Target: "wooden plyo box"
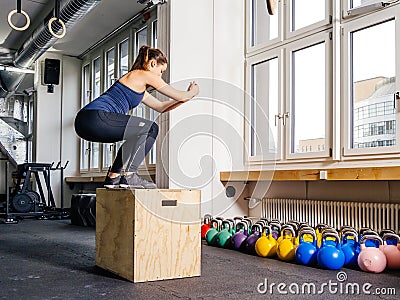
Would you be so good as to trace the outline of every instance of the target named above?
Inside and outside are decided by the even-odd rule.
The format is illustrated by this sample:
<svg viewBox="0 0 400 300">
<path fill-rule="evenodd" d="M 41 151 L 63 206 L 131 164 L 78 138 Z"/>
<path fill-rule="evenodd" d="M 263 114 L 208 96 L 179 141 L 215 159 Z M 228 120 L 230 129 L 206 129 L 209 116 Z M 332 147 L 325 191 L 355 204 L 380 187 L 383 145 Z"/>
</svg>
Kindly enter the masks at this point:
<svg viewBox="0 0 400 300">
<path fill-rule="evenodd" d="M 200 276 L 201 272 L 201 228 L 200 205 L 201 199 L 199 190 L 143 189 L 109 189 L 99 188 L 96 192 L 96 265 L 133 282 L 140 282 L 189 277 Z"/>
</svg>

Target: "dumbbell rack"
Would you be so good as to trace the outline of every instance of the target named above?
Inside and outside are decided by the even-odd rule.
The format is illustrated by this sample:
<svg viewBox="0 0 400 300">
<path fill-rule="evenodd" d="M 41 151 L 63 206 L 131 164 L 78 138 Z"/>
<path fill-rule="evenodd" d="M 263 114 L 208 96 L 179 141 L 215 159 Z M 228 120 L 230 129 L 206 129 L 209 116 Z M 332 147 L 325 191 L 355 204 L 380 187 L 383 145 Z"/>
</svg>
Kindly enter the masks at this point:
<svg viewBox="0 0 400 300">
<path fill-rule="evenodd" d="M 69 215 L 64 208 L 64 199 L 63 184 L 64 170 L 68 164 L 68 160 L 63 167 L 61 165 L 61 160 L 54 168 L 54 162 L 50 164 L 46 163 L 25 163 L 17 166 L 17 177 L 16 190 L 14 191 L 12 196 L 29 191 L 29 187 L 31 180 L 31 175 L 34 175 L 39 192 L 40 197 L 39 202 L 34 204 L 34 211 L 26 212 L 10 212 L 10 198 L 8 179 L 8 161 L 6 164 L 6 188 L 7 192 L 6 201 L 6 212 L 2 214 L 4 219 L 3 223 L 18 223 L 18 218 L 31 217 L 35 217 L 44 219 L 50 217 L 65 217 Z M 50 181 L 50 173 L 55 170 L 61 170 L 61 207 L 57 208 L 55 203 Z M 47 192 L 47 197 L 45 196 L 45 192 L 41 180 L 40 174 L 42 174 Z M 22 187 L 20 186 L 23 179 Z M 37 208 L 41 206 L 41 210 Z"/>
</svg>

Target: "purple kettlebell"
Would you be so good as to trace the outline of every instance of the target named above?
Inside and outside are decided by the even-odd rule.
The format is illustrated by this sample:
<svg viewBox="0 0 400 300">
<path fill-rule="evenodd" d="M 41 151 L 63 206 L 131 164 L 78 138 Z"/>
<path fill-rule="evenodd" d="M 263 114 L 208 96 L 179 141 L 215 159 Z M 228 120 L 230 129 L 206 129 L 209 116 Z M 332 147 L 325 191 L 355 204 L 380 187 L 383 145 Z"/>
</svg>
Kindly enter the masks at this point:
<svg viewBox="0 0 400 300">
<path fill-rule="evenodd" d="M 260 224 L 257 223 L 252 226 L 251 235 L 249 235 L 246 241 L 246 247 L 245 251 L 249 254 L 256 255 L 255 246 L 255 244 L 257 241 L 261 236 L 263 230 L 263 226 Z"/>
<path fill-rule="evenodd" d="M 233 235 L 232 240 L 233 248 L 237 250 L 244 250 L 246 243 L 245 243 L 248 236 L 248 226 L 247 222 L 238 222 L 235 227 L 235 232 L 237 232 Z"/>
</svg>

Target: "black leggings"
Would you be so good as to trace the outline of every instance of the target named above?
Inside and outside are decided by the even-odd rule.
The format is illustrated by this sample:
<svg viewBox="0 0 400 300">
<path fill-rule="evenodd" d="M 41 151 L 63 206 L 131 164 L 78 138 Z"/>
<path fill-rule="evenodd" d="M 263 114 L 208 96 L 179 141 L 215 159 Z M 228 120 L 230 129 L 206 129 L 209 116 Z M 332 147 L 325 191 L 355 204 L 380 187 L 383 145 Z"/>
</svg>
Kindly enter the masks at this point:
<svg viewBox="0 0 400 300">
<path fill-rule="evenodd" d="M 158 125 L 154 122 L 138 117 L 98 110 L 80 110 L 75 119 L 75 130 L 79 137 L 91 142 L 111 143 L 126 140 L 119 149 L 110 171 L 116 173 L 121 173 L 122 169 L 128 172 L 136 172 L 153 145 L 158 134 Z"/>
</svg>

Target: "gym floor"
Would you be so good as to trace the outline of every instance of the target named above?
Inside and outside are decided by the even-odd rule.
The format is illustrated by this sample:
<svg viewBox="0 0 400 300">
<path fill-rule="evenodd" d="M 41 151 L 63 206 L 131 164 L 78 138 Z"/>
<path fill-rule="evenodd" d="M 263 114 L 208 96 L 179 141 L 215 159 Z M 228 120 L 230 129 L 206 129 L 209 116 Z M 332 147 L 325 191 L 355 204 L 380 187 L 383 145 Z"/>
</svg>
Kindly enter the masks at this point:
<svg viewBox="0 0 400 300">
<path fill-rule="evenodd" d="M 272 259 L 266 259 L 228 250 L 210 247 L 203 243 L 202 248 L 202 276 L 199 277 L 134 284 L 95 266 L 95 229 L 70 225 L 70 220 L 39 220 L 25 219 L 14 225 L 0 224 L 0 299 L 158 299 L 284 299 L 343 299 L 343 295 L 347 299 L 399 299 L 400 289 L 400 271 L 386 271 L 380 274 L 372 274 L 350 269 L 341 269 L 347 276 L 347 280 L 340 283 L 337 278 L 338 271 L 333 271 L 301 266 Z M 313 283 L 317 288 L 317 292 L 322 290 L 324 294 L 312 296 L 301 292 L 302 283 Z M 349 289 L 347 293 L 343 283 L 355 283 L 361 288 L 359 295 L 352 295 Z M 287 285 L 280 290 L 289 294 L 279 294 L 277 286 L 282 283 Z M 380 291 L 387 294 L 392 293 L 394 288 L 397 295 L 376 295 Z M 269 289 L 272 285 L 272 294 L 264 289 L 266 279 Z M 361 290 L 364 285 L 371 295 L 367 295 Z M 293 295 L 296 291 L 297 285 L 301 294 Z M 265 294 L 259 293 L 257 288 L 261 282 L 259 290 Z M 331 281 L 331 291 L 328 287 Z"/>
</svg>

